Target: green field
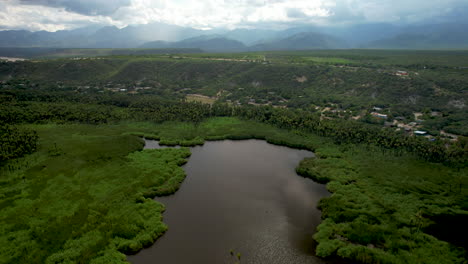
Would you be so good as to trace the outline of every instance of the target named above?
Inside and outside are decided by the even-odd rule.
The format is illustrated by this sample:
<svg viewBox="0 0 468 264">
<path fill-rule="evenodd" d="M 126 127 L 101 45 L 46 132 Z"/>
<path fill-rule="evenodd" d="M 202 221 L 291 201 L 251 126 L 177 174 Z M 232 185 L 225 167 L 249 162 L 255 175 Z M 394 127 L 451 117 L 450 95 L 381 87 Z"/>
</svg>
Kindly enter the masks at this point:
<svg viewBox="0 0 468 264">
<path fill-rule="evenodd" d="M 347 59 L 334 57 L 304 57 L 303 59 L 306 61 L 310 61 L 318 63 L 323 63 L 340 64 L 350 64 L 354 62 L 352 61 Z"/>
</svg>

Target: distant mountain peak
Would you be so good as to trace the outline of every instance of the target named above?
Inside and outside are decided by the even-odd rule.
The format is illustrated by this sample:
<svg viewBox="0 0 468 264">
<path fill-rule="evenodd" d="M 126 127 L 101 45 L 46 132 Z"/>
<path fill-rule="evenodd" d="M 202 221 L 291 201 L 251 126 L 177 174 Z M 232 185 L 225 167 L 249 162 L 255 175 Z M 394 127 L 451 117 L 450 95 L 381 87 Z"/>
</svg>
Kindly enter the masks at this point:
<svg viewBox="0 0 468 264">
<path fill-rule="evenodd" d="M 207 51 L 213 51 L 274 50 L 333 49 L 340 48 L 378 48 L 401 49 L 445 49 L 468 48 L 467 24 L 460 23 L 416 24 L 403 26 L 384 23 L 361 24 L 348 26 L 325 26 L 321 27 L 309 25 L 281 30 L 253 29 L 242 29 L 226 30 L 222 29 L 202 30 L 155 22 L 142 25 L 131 25 L 120 29 L 114 26 L 91 26 L 70 30 L 63 30 L 55 32 L 40 31 L 34 32 L 23 30 L 10 30 L 0 31 L 0 47 L 34 47 L 57 48 L 110 48 L 165 47 L 182 46 L 186 48 L 200 48 Z"/>
</svg>

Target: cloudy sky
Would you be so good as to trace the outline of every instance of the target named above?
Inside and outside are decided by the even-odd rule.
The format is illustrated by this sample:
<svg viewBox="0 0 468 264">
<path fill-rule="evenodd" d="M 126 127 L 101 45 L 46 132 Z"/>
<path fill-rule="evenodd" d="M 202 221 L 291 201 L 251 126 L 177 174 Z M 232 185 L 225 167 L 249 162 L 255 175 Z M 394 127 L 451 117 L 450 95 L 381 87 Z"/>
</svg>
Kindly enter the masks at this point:
<svg viewBox="0 0 468 264">
<path fill-rule="evenodd" d="M 360 23 L 385 22 L 402 24 L 407 23 L 417 23 L 422 21 L 460 19 L 468 17 L 468 0 L 462 0 L 0 0 L 0 30 L 12 29 L 43 30 L 52 31 L 76 28 L 91 25 L 114 25 L 118 27 L 122 27 L 133 24 L 145 24 L 153 22 L 160 22 L 203 29 L 216 28 L 287 27 L 306 24 L 327 25 L 340 25 Z"/>
</svg>

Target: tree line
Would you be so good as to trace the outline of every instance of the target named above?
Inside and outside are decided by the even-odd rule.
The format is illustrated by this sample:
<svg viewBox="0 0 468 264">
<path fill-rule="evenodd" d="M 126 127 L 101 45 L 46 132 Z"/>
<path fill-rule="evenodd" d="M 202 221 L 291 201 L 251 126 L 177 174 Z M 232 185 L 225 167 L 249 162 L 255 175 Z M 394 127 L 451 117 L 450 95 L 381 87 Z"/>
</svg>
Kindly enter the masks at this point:
<svg viewBox="0 0 468 264">
<path fill-rule="evenodd" d="M 445 141 L 430 142 L 425 138 L 408 136 L 403 133 L 389 129 L 350 120 L 336 119 L 321 119 L 318 114 L 307 110 L 277 108 L 270 106 L 237 106 L 221 103 L 211 105 L 195 102 L 177 101 L 150 95 L 92 94 L 77 94 L 73 92 L 32 92 L 28 95 L 28 91 L 3 91 L 0 95 L 1 104 L 0 109 L 0 120 L 7 123 L 74 122 L 93 124 L 116 122 L 123 120 L 150 121 L 154 122 L 175 121 L 193 122 L 197 123 L 207 118 L 217 116 L 229 116 L 242 118 L 270 124 L 285 129 L 297 129 L 315 133 L 319 135 L 333 138 L 336 143 L 360 143 L 377 145 L 385 149 L 392 149 L 398 151 L 409 151 L 429 161 L 457 164 L 462 164 L 468 161 L 467 141 L 463 137 L 457 144 L 449 144 Z M 11 146 L 19 146 L 19 142 L 25 142 L 26 146 L 20 152 L 26 153 L 34 149 L 31 143 L 36 136 L 28 132 L 18 133 L 16 137 L 5 137 L 12 142 L 7 144 L 10 153 L 16 153 Z M 32 141 L 26 140 L 28 134 Z M 17 154 L 9 154 L 10 158 Z"/>
</svg>

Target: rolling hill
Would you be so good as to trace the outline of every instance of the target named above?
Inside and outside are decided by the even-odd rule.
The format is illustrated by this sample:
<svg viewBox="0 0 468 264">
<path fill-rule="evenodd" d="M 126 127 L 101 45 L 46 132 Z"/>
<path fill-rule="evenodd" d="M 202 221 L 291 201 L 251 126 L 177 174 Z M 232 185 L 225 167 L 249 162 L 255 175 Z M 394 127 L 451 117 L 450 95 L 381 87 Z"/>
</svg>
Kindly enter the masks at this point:
<svg viewBox="0 0 468 264">
<path fill-rule="evenodd" d="M 451 23 L 449 24 L 442 24 L 427 26 L 410 27 L 403 30 L 403 32 L 393 37 L 377 40 L 369 43 L 366 48 L 400 49 L 464 49 L 468 48 L 468 30 L 467 32 L 468 25 Z"/>
<path fill-rule="evenodd" d="M 333 49 L 346 48 L 347 46 L 344 41 L 329 35 L 311 32 L 302 32 L 282 39 L 278 39 L 263 43 L 252 46 L 251 49 L 255 51 L 268 50 L 272 51 L 275 50 L 299 50 L 322 49 Z"/>
<path fill-rule="evenodd" d="M 218 52 L 227 51 L 232 52 L 239 51 L 243 51 L 247 48 L 243 43 L 238 41 L 226 38 L 222 36 L 216 35 L 212 35 L 210 36 L 202 36 L 191 38 L 176 42 L 155 41 L 146 43 L 140 46 L 140 48 L 196 48 L 201 49 L 205 51 L 212 52 Z"/>
</svg>

